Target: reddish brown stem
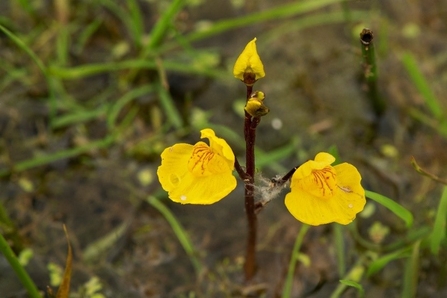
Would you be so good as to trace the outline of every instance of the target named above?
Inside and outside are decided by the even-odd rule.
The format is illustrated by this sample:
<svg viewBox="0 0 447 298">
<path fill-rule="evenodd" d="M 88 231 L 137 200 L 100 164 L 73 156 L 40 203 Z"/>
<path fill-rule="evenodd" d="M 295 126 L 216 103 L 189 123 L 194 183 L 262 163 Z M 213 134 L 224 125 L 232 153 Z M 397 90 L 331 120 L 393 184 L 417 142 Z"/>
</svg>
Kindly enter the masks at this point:
<svg viewBox="0 0 447 298">
<path fill-rule="evenodd" d="M 249 180 L 248 176 L 245 171 L 240 164 L 237 158 L 235 158 L 235 168 L 239 176 L 244 182 Z"/>
<path fill-rule="evenodd" d="M 245 112 L 244 133 L 246 144 L 246 172 L 247 178 L 245 182 L 245 208 L 248 224 L 248 232 L 246 256 L 244 266 L 245 280 L 248 281 L 252 279 L 256 271 L 256 254 L 257 222 L 257 217 L 255 212 L 254 195 L 254 184 L 255 162 L 255 156 L 254 149 L 256 134 L 256 128 L 260 121 L 260 118 L 250 116 L 247 112 Z M 247 86 L 247 101 L 252 93 L 252 86 Z"/>
</svg>

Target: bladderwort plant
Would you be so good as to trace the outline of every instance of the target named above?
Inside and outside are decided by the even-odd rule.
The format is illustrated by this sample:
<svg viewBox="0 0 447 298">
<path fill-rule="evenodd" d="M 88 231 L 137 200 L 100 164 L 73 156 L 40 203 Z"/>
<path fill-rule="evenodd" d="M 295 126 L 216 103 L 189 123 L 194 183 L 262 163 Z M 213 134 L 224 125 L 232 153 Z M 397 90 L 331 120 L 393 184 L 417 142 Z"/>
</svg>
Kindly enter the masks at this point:
<svg viewBox="0 0 447 298">
<path fill-rule="evenodd" d="M 269 180 L 263 179 L 255 179 L 255 152 L 256 130 L 262 118 L 270 112 L 266 104 L 265 94 L 261 91 L 254 91 L 254 84 L 265 76 L 264 67 L 256 49 L 256 37 L 247 44 L 235 63 L 232 75 L 244 83 L 246 88 L 246 101 L 243 131 L 245 140 L 245 167 L 240 164 L 229 145 L 224 139 L 217 137 L 211 128 L 201 129 L 201 138 L 209 139 L 209 144 L 199 141 L 195 145 L 179 143 L 165 149 L 160 156 L 162 160 L 157 172 L 160 183 L 172 201 L 182 204 L 212 204 L 221 200 L 236 188 L 237 180 L 233 173 L 235 170 L 244 185 L 244 201 L 248 227 L 248 236 L 244 267 L 245 280 L 250 281 L 255 275 L 257 267 L 256 260 L 257 214 L 273 199 L 278 196 L 282 189 L 290 182 L 290 191 L 285 197 L 285 204 L 290 213 L 307 227 L 302 231 L 306 231 L 308 226 L 316 226 L 335 222 L 344 225 L 351 223 L 366 204 L 365 191 L 361 185 L 361 175 L 353 165 L 346 163 L 330 166 L 337 160 L 331 154 L 324 152 L 317 153 L 314 159 L 290 170 L 286 175 Z"/>
</svg>

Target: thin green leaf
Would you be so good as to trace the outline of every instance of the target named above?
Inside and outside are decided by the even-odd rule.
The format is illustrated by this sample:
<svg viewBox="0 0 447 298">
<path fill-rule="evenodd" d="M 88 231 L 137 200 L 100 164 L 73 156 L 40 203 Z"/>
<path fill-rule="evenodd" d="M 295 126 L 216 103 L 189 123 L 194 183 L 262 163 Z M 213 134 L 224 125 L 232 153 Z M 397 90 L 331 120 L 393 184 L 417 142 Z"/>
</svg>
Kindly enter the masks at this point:
<svg viewBox="0 0 447 298">
<path fill-rule="evenodd" d="M 128 17 L 130 21 L 129 26 L 130 24 L 130 29 L 135 45 L 139 48 L 141 47 L 143 36 L 144 30 L 143 19 L 140 8 L 136 0 L 128 0 L 127 5 L 129 9 L 130 15 Z"/>
<path fill-rule="evenodd" d="M 346 270 L 346 262 L 345 253 L 346 255 L 345 246 L 345 242 L 343 236 L 344 226 L 339 224 L 334 224 L 332 225 L 334 237 L 334 241 L 337 260 L 337 267 L 339 275 L 342 276 L 345 274 Z"/>
<path fill-rule="evenodd" d="M 144 60 L 136 59 L 134 60 L 127 60 L 119 62 L 93 63 L 70 68 L 50 67 L 49 71 L 52 76 L 62 79 L 66 79 L 70 80 L 77 79 L 101 73 L 131 69 L 151 69 L 156 70 L 158 67 L 154 60 Z M 205 69 L 198 67 L 194 67 L 189 64 L 185 64 L 163 60 L 163 67 L 168 71 L 170 71 L 187 74 L 193 74 L 216 78 L 223 78 L 223 72 L 215 69 Z"/>
<path fill-rule="evenodd" d="M 332 11 L 322 11 L 315 14 L 303 15 L 298 18 L 290 18 L 279 23 L 263 34 L 262 38 L 262 44 L 260 40 L 259 41 L 258 47 L 262 47 L 263 43 L 268 45 L 285 36 L 286 35 L 295 33 L 304 29 L 330 24 L 340 23 L 345 24 L 347 23 L 345 12 L 340 10 L 334 10 Z M 368 11 L 351 11 L 351 19 L 349 22 L 363 22 L 372 16 Z"/>
<path fill-rule="evenodd" d="M 121 7 L 119 1 L 109 0 L 100 0 L 101 5 L 105 7 L 119 19 L 120 19 L 128 31 L 129 35 L 133 37 L 134 37 L 133 30 L 132 18 L 129 15 L 126 10 Z"/>
<path fill-rule="evenodd" d="M 147 202 L 159 211 L 165 218 L 170 225 L 178 239 L 180 243 L 189 257 L 192 264 L 198 275 L 201 271 L 201 265 L 196 255 L 196 251 L 187 233 L 183 227 L 173 214 L 164 204 L 160 202 L 158 198 L 154 196 L 150 196 L 146 198 L 146 202 Z"/>
<path fill-rule="evenodd" d="M 335 289 L 330 296 L 330 298 L 337 298 L 342 297 L 343 293 L 344 293 L 348 286 L 353 286 L 359 289 L 360 294 L 363 294 L 362 290 L 363 290 L 362 286 L 358 283 L 363 277 L 365 272 L 365 268 L 364 264 L 366 259 L 368 258 L 366 254 L 358 258 L 356 263 L 352 267 L 349 272 L 344 275 L 343 278 Z"/>
<path fill-rule="evenodd" d="M 10 39 L 22 50 L 29 55 L 31 59 L 35 62 L 43 74 L 46 80 L 48 87 L 50 95 L 50 120 L 52 124 L 55 116 L 56 110 L 56 102 L 54 94 L 53 82 L 49 74 L 48 70 L 42 61 L 24 42 L 8 29 L 1 25 L 0 26 L 0 30 Z"/>
<path fill-rule="evenodd" d="M 415 119 L 437 131 L 439 131 L 437 132 L 445 137 L 447 137 L 447 122 L 445 121 L 440 123 L 434 118 L 430 115 L 428 115 L 425 113 L 415 108 L 410 107 L 408 110 L 409 115 L 410 115 Z"/>
<path fill-rule="evenodd" d="M 0 251 L 11 266 L 16 274 L 16 275 L 28 293 L 29 297 L 34 298 L 42 298 L 40 293 L 35 284 L 28 274 L 25 269 L 20 263 L 17 257 L 12 250 L 8 244 L 8 243 L 0 232 Z"/>
<path fill-rule="evenodd" d="M 394 260 L 398 259 L 405 258 L 411 255 L 411 247 L 407 247 L 402 249 L 401 249 L 391 253 L 383 256 L 371 262 L 369 266 L 367 271 L 367 275 L 368 277 L 378 272 L 379 271 L 389 263 Z"/>
<path fill-rule="evenodd" d="M 300 249 L 303 242 L 304 237 L 310 227 L 310 226 L 306 224 L 302 224 L 301 228 L 296 238 L 293 249 L 292 248 L 292 253 L 291 257 L 289 261 L 289 265 L 285 283 L 284 284 L 282 295 L 281 297 L 283 298 L 287 298 L 291 297 L 293 281 L 295 270 L 296 264 L 298 260 L 299 252 Z"/>
<path fill-rule="evenodd" d="M 365 190 L 366 197 L 370 198 L 371 199 L 380 204 L 388 209 L 403 220 L 405 223 L 407 228 L 411 227 L 413 223 L 413 216 L 410 211 L 409 211 L 401 205 L 399 204 L 387 197 L 377 193 L 371 191 Z"/>
<path fill-rule="evenodd" d="M 92 262 L 96 260 L 108 250 L 115 245 L 118 240 L 122 237 L 127 230 L 131 222 L 126 221 L 128 222 L 124 222 L 107 234 L 99 239 L 89 244 L 85 249 L 83 253 L 83 258 L 85 262 Z"/>
<path fill-rule="evenodd" d="M 442 107 L 438 99 L 433 92 L 423 74 L 420 70 L 416 59 L 411 53 L 405 52 L 402 56 L 402 62 L 404 66 L 411 78 L 415 86 L 424 99 L 425 103 L 433 116 L 439 120 L 443 117 Z"/>
<path fill-rule="evenodd" d="M 242 17 L 228 19 L 216 22 L 204 30 L 194 32 L 186 36 L 186 39 L 191 42 L 209 37 L 233 29 L 256 24 L 272 20 L 276 20 L 293 16 L 293 15 L 302 14 L 315 10 L 334 3 L 339 3 L 346 0 L 308 0 L 304 1 L 294 2 L 271 8 L 271 9 L 253 13 Z"/>
<path fill-rule="evenodd" d="M 51 163 L 55 161 L 76 156 L 94 149 L 102 148 L 110 146 L 115 140 L 115 135 L 110 135 L 106 137 L 106 138 L 86 144 L 86 145 L 65 150 L 56 152 L 51 154 L 50 153 L 16 163 L 12 169 L 0 169 L 0 177 L 5 176 L 12 172 L 19 172 L 33 168 L 39 166 Z"/>
<path fill-rule="evenodd" d="M 180 129 L 184 126 L 182 117 L 181 116 L 175 105 L 171 96 L 167 90 L 162 86 L 158 84 L 157 88 L 159 99 L 160 104 L 166 115 L 169 121 L 176 129 Z"/>
<path fill-rule="evenodd" d="M 61 65 L 62 66 L 67 65 L 67 64 L 69 60 L 69 51 L 71 34 L 69 26 L 60 26 L 60 27 L 57 33 L 56 51 L 57 55 L 57 65 Z"/>
<path fill-rule="evenodd" d="M 103 22 L 103 20 L 101 19 L 94 19 L 92 23 L 83 26 L 80 30 L 79 36 L 76 41 L 78 43 L 74 45 L 74 50 L 77 54 L 81 54 L 85 46 L 89 40 L 98 29 Z"/>
<path fill-rule="evenodd" d="M 437 212 L 433 229 L 430 239 L 430 249 L 433 254 L 438 255 L 441 243 L 446 237 L 446 231 L 447 209 L 447 186 L 444 186 L 443 191 L 437 210 Z"/>
<path fill-rule="evenodd" d="M 168 8 L 164 10 L 163 14 L 153 28 L 150 33 L 150 41 L 147 46 L 142 56 L 143 58 L 151 51 L 155 49 L 160 45 L 164 38 L 168 29 L 172 24 L 174 17 L 181 9 L 185 5 L 186 1 L 184 0 L 173 0 Z"/>
<path fill-rule="evenodd" d="M 26 0 L 17 0 L 17 3 L 28 13 L 33 16 L 34 14 L 35 16 L 36 11 L 33 5 L 34 2 Z"/>
<path fill-rule="evenodd" d="M 1 25 L 0 26 L 0 30 L 9 38 L 22 50 L 28 54 L 31 58 L 37 65 L 44 75 L 47 75 L 46 68 L 43 63 L 37 55 L 19 38 L 13 33 L 6 28 Z"/>
<path fill-rule="evenodd" d="M 147 86 L 144 86 L 134 89 L 131 90 L 125 94 L 117 100 L 115 102 L 111 108 L 108 112 L 107 123 L 109 129 L 113 129 L 115 123 L 120 111 L 122 110 L 124 106 L 134 99 L 147 94 L 153 91 L 154 87 L 151 85 Z"/>
<path fill-rule="evenodd" d="M 406 263 L 404 276 L 402 288 L 402 298 L 412 298 L 416 297 L 417 288 L 418 282 L 419 271 L 420 249 L 420 242 L 422 241 L 417 241 L 412 248 L 411 255 L 408 259 Z"/>
<path fill-rule="evenodd" d="M 359 297 L 363 298 L 365 294 L 364 290 L 362 286 L 362 285 L 357 282 L 350 280 L 340 280 L 340 284 L 341 283 L 347 286 L 356 288 L 358 290 L 359 296 Z"/>
<path fill-rule="evenodd" d="M 109 107 L 109 104 L 105 104 L 105 105 L 97 109 L 91 110 L 85 110 L 74 113 L 71 113 L 66 115 L 60 116 L 56 118 L 53 124 L 53 128 L 58 128 L 85 122 L 96 119 L 102 117 L 106 115 L 106 112 Z"/>
</svg>

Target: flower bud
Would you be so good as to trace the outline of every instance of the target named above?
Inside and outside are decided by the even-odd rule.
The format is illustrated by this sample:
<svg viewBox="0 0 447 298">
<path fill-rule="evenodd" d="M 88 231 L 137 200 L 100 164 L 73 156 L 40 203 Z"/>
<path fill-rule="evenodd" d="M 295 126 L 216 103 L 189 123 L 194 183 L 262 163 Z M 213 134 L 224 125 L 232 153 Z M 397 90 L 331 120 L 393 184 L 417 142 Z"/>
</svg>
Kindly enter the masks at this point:
<svg viewBox="0 0 447 298">
<path fill-rule="evenodd" d="M 234 77 L 239 79 L 244 82 L 247 86 L 251 86 L 259 79 L 265 76 L 264 68 L 256 49 L 256 38 L 255 38 L 247 44 L 245 48 L 242 52 L 237 59 L 235 64 L 233 70 Z"/>
<path fill-rule="evenodd" d="M 264 105 L 262 101 L 255 98 L 250 98 L 247 102 L 245 107 L 245 111 L 253 117 L 261 117 L 269 113 L 269 109 L 268 107 Z"/>
</svg>

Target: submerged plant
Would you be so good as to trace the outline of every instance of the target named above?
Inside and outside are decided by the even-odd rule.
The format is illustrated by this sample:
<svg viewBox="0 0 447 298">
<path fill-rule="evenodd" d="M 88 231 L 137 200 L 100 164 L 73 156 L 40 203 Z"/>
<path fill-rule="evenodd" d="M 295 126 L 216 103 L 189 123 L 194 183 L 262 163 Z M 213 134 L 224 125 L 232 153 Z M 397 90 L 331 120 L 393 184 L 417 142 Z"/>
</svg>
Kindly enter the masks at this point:
<svg viewBox="0 0 447 298">
<path fill-rule="evenodd" d="M 248 224 L 248 233 L 246 257 L 244 266 L 245 280 L 250 280 L 256 272 L 256 257 L 257 214 L 274 196 L 270 195 L 266 197 L 261 191 L 260 198 L 255 198 L 257 191 L 255 177 L 255 149 L 256 129 L 262 117 L 268 114 L 269 109 L 265 104 L 265 94 L 261 91 L 253 91 L 253 86 L 257 81 L 265 76 L 264 67 L 256 48 L 256 37 L 247 44 L 237 59 L 233 71 L 234 77 L 241 80 L 246 86 L 246 98 L 244 128 L 244 134 L 246 145 L 246 164 L 244 169 L 239 163 L 230 147 L 224 139 L 217 137 L 211 128 L 201 130 L 201 138 L 209 138 L 209 145 L 200 141 L 194 145 L 179 143 L 165 149 L 161 155 L 162 161 L 157 172 L 160 183 L 172 201 L 183 204 L 213 204 L 228 195 L 236 186 L 236 180 L 232 172 L 236 170 L 245 187 L 245 207 Z M 335 222 L 346 225 L 353 221 L 358 213 L 362 211 L 366 202 L 364 190 L 360 183 L 361 175 L 353 165 L 347 163 L 331 166 L 335 159 L 330 153 L 320 152 L 315 158 L 293 169 L 281 179 L 272 179 L 269 187 L 262 190 L 278 195 L 283 185 L 290 180 L 290 191 L 285 198 L 285 206 L 296 219 L 306 224 L 316 226 Z"/>
</svg>

